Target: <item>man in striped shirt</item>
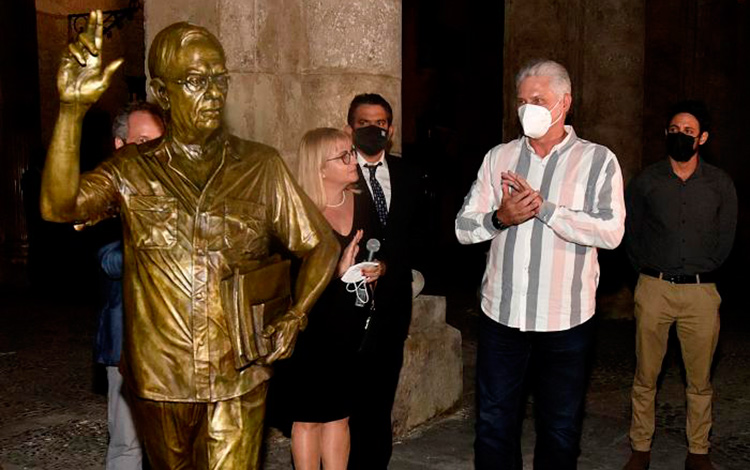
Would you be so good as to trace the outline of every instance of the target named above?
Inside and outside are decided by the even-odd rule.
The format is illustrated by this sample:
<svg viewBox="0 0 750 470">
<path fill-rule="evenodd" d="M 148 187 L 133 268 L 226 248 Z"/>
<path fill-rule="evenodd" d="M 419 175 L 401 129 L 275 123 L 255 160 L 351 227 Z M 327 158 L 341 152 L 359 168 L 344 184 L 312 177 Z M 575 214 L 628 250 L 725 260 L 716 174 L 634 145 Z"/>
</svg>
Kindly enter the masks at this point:
<svg viewBox="0 0 750 470">
<path fill-rule="evenodd" d="M 578 138 L 572 127 L 563 124 L 572 104 L 570 77 L 563 66 L 553 61 L 535 61 L 522 69 L 516 79 L 518 111 L 525 136 L 490 149 L 456 219 L 456 236 L 462 244 L 492 241 L 482 285 L 482 311 L 477 362 L 478 417 L 476 427 L 475 456 L 477 469 L 521 468 L 520 431 L 525 407 L 524 382 L 528 376 L 535 398 L 536 443 L 534 469 L 576 469 L 584 401 L 587 356 L 593 337 L 592 317 L 595 311 L 595 296 L 599 275 L 597 248 L 614 249 L 623 237 L 625 214 L 621 171 L 615 155 L 606 147 Z"/>
</svg>

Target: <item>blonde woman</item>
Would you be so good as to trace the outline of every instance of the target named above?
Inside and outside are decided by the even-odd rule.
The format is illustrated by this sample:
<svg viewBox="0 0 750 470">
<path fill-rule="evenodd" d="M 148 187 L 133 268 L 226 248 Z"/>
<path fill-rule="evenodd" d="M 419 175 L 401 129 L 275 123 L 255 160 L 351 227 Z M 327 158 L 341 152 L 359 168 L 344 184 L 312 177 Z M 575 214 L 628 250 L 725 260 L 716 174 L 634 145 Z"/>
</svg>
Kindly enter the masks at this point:
<svg viewBox="0 0 750 470">
<path fill-rule="evenodd" d="M 341 244 L 342 254 L 335 277 L 310 313 L 308 328 L 301 335 L 287 369 L 289 383 L 287 390 L 295 391 L 295 395 L 289 402 L 292 421 L 292 452 L 296 470 L 320 469 L 321 465 L 327 470 L 346 470 L 350 445 L 348 419 L 353 401 L 353 375 L 354 359 L 363 335 L 365 320 L 370 310 L 370 303 L 358 307 L 356 294 L 347 290 L 346 286 L 340 279 L 350 266 L 365 259 L 365 251 L 358 248 L 362 240 L 379 237 L 379 223 L 371 217 L 376 212 L 369 207 L 370 201 L 355 189 L 358 178 L 357 164 L 350 136 L 342 131 L 330 128 L 317 128 L 306 133 L 300 144 L 298 158 L 298 179 L 303 189 L 322 212 Z M 368 283 L 373 284 L 384 272 L 385 265 L 379 262 L 377 266 L 362 271 Z"/>
</svg>

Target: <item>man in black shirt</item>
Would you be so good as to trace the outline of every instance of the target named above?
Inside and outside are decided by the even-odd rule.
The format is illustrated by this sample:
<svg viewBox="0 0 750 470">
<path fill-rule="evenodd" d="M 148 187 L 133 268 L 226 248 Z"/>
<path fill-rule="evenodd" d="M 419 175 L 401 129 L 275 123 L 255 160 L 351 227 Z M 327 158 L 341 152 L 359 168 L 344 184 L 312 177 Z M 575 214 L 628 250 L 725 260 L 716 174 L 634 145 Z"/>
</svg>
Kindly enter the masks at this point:
<svg viewBox="0 0 750 470">
<path fill-rule="evenodd" d="M 677 103 L 670 111 L 666 132 L 667 158 L 648 167 L 632 181 L 626 193 L 627 218 L 626 222 L 627 246 L 630 259 L 640 274 L 635 292 L 636 340 L 637 363 L 632 392 L 632 418 L 630 437 L 633 452 L 625 470 L 647 469 L 655 424 L 655 400 L 657 380 L 667 348 L 669 329 L 675 322 L 687 376 L 687 418 L 686 431 L 689 449 L 685 465 L 686 470 L 713 468 L 708 457 L 712 393 L 710 370 L 719 332 L 719 307 L 721 300 L 716 288 L 714 276 L 731 251 L 736 227 L 737 201 L 734 185 L 726 173 L 700 158 L 700 148 L 709 138 L 709 120 L 704 104 L 694 101 Z"/>
</svg>

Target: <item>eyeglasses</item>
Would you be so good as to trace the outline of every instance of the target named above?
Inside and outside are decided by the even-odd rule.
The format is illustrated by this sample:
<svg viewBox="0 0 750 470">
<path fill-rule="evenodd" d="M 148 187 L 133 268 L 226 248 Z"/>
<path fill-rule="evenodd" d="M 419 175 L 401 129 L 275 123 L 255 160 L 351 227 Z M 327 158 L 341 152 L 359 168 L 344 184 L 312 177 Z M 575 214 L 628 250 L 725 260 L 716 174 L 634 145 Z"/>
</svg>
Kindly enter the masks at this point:
<svg viewBox="0 0 750 470">
<path fill-rule="evenodd" d="M 172 82 L 182 85 L 190 91 L 193 92 L 200 92 L 204 91 L 208 88 L 209 82 L 212 82 L 220 91 L 225 92 L 228 90 L 230 77 L 227 73 L 221 73 L 223 74 L 211 75 L 191 74 L 183 79 L 171 79 Z"/>
<path fill-rule="evenodd" d="M 343 152 L 337 156 L 332 158 L 327 159 L 326 161 L 331 161 L 339 159 L 346 165 L 350 164 L 351 161 L 355 154 L 354 148 Z"/>
</svg>

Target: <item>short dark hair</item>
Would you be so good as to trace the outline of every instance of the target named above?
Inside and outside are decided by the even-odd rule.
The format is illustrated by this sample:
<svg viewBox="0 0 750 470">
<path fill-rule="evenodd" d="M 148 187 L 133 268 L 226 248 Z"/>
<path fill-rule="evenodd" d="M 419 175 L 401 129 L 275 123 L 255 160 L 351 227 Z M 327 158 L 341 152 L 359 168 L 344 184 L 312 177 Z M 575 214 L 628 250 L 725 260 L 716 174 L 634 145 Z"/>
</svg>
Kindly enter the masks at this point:
<svg viewBox="0 0 750 470">
<path fill-rule="evenodd" d="M 362 105 L 378 105 L 384 108 L 387 114 L 388 126 L 392 125 L 393 117 L 393 113 L 392 108 L 388 101 L 380 95 L 375 93 L 364 93 L 355 96 L 350 105 L 348 110 L 347 121 L 348 125 L 353 127 L 354 123 L 354 116 L 357 108 Z"/>
<path fill-rule="evenodd" d="M 129 130 L 129 117 L 133 112 L 144 111 L 149 113 L 164 123 L 162 112 L 160 107 L 145 101 L 138 100 L 130 102 L 119 111 L 115 117 L 112 127 L 112 131 L 113 137 L 120 138 L 123 142 L 127 141 Z"/>
<path fill-rule="evenodd" d="M 671 121 L 677 114 L 683 113 L 687 113 L 695 117 L 699 124 L 699 132 L 701 133 L 710 131 L 711 122 L 707 107 L 702 101 L 696 100 L 683 100 L 672 105 L 669 110 L 665 127 L 668 128 Z"/>
</svg>

